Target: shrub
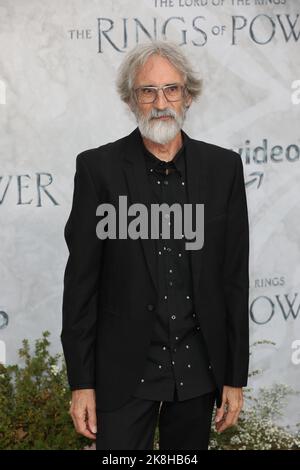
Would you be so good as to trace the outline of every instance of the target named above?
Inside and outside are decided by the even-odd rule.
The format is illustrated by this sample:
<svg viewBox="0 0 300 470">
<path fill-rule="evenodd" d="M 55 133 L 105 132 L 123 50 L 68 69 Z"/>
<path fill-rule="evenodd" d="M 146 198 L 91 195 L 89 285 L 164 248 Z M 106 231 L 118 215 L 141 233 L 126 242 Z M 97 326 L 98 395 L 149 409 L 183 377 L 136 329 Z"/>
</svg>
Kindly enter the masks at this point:
<svg viewBox="0 0 300 470">
<path fill-rule="evenodd" d="M 68 384 L 65 363 L 61 354 L 50 355 L 48 338 L 50 333 L 46 331 L 42 335 L 41 339 L 36 340 L 33 354 L 31 353 L 28 340 L 23 340 L 23 346 L 19 351 L 19 356 L 23 363 L 23 368 L 19 365 L 5 366 L 0 363 L 0 449 L 38 449 L 51 450 L 90 449 L 96 448 L 92 441 L 76 433 L 69 412 L 71 394 Z M 289 395 L 297 393 L 285 385 L 278 384 L 269 389 L 261 388 L 254 399 L 252 389 L 245 389 L 245 406 L 240 415 L 237 426 L 228 429 L 219 435 L 216 431 L 212 420 L 210 449 L 222 450 L 233 449 L 237 450 L 250 449 L 300 449 L 300 435 L 291 433 L 288 427 L 284 428 L 274 424 L 274 419 L 282 414 L 282 410 Z M 154 449 L 159 449 L 159 434 L 157 426 L 155 432 Z M 250 376 L 259 372 L 254 370 Z M 266 341 L 256 343 L 260 344 Z"/>
<path fill-rule="evenodd" d="M 289 426 L 283 427 L 275 424 L 276 419 L 283 415 L 282 411 L 287 403 L 288 397 L 300 393 L 295 391 L 290 387 L 284 384 L 275 384 L 270 388 L 260 387 L 254 396 L 253 388 L 248 387 L 244 389 L 244 406 L 241 412 L 236 426 L 229 428 L 224 433 L 217 433 L 214 426 L 214 421 L 215 411 L 213 416 L 211 432 L 210 449 L 221 450 L 277 450 L 275 449 L 289 450 L 300 449 L 300 435 L 299 431 L 295 433 L 290 432 Z M 267 344 L 276 345 L 273 341 L 261 340 L 253 343 L 250 349 L 250 357 L 253 353 L 253 348 L 263 344 Z M 249 373 L 249 377 L 262 373 L 262 370 L 254 370 Z"/>
<path fill-rule="evenodd" d="M 280 384 L 276 384 L 270 389 L 264 388 L 260 388 L 255 398 L 251 395 L 252 389 L 248 389 L 248 394 L 245 393 L 245 405 L 243 410 L 241 411 L 237 425 L 229 428 L 223 433 L 217 433 L 212 425 L 210 447 L 210 449 L 221 450 L 278 450 L 276 449 L 289 450 L 300 449 L 300 436 L 299 432 L 294 434 L 289 431 L 289 427 L 285 428 L 274 423 L 274 419 L 282 415 L 282 410 L 286 402 L 288 396 L 296 393 L 290 387 Z"/>
<path fill-rule="evenodd" d="M 81 449 L 90 441 L 82 436 L 78 435 L 74 429 L 69 412 L 69 407 L 71 396 L 68 385 L 65 365 L 59 354 L 51 356 L 48 350 L 50 344 L 48 340 L 50 332 L 44 332 L 41 339 L 36 340 L 34 354 L 31 354 L 28 340 L 23 340 L 23 346 L 19 351 L 19 356 L 25 364 L 22 368 L 18 365 L 8 366 L 0 365 L 0 449 L 51 449 L 55 450 L 66 449 Z"/>
</svg>

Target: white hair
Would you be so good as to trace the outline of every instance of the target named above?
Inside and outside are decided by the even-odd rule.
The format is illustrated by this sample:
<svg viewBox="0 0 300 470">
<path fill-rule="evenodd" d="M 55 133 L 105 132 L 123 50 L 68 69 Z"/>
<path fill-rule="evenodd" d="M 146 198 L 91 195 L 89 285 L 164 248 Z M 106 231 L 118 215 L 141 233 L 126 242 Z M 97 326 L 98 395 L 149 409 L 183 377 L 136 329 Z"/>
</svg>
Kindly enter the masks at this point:
<svg viewBox="0 0 300 470">
<path fill-rule="evenodd" d="M 164 57 L 182 74 L 187 91 L 194 101 L 199 97 L 202 91 L 202 79 L 196 77 L 196 74 L 191 64 L 178 45 L 170 41 L 160 41 L 156 40 L 149 43 L 138 44 L 133 49 L 128 52 L 119 67 L 117 73 L 116 87 L 121 100 L 127 103 L 131 102 L 133 97 L 133 87 L 136 75 L 140 67 L 144 65 L 147 60 L 151 55 L 156 54 Z"/>
</svg>

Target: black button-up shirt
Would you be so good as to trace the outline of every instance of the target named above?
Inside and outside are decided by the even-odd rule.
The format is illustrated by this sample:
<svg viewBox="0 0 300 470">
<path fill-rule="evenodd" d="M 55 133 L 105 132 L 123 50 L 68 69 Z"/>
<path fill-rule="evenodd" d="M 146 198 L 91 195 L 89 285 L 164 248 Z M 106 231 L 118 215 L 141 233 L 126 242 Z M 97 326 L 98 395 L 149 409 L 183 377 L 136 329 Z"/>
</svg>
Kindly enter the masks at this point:
<svg viewBox="0 0 300 470">
<path fill-rule="evenodd" d="M 162 223 L 168 223 L 170 227 L 170 238 L 164 239 L 160 238 L 156 239 L 156 255 L 158 259 L 158 282 L 159 290 L 158 303 L 154 312 L 155 316 L 155 322 L 146 364 L 134 396 L 152 400 L 172 401 L 178 397 L 179 401 L 189 399 L 214 390 L 216 386 L 213 377 L 200 327 L 197 322 L 193 304 L 191 272 L 189 250 L 185 250 L 185 240 L 183 234 L 181 239 L 175 239 L 172 230 L 172 210 L 169 215 L 165 214 L 166 220 Z M 185 136 L 183 135 L 183 144 L 171 162 L 163 162 L 150 152 L 145 146 L 140 133 L 140 137 L 150 184 L 158 204 L 166 203 L 170 206 L 174 203 L 180 203 L 183 212 L 183 204 L 187 203 L 185 155 Z M 176 389 L 177 397 L 173 397 Z"/>
</svg>

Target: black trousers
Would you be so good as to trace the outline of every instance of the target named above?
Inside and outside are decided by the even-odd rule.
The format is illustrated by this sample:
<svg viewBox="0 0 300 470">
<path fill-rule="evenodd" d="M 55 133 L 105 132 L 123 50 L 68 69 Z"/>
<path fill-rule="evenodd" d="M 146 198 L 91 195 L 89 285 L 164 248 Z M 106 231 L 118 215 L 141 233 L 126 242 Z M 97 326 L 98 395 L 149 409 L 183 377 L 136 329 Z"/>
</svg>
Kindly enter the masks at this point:
<svg viewBox="0 0 300 470">
<path fill-rule="evenodd" d="M 159 430 L 159 450 L 181 450 L 186 449 L 207 450 L 209 441 L 212 416 L 216 395 L 215 391 L 184 401 L 178 401 L 176 393 L 174 401 L 168 402 L 154 401 L 133 397 L 123 406 L 113 411 L 105 412 L 97 410 L 97 427 L 96 450 L 153 450 L 155 430 L 157 425 Z"/>
</svg>

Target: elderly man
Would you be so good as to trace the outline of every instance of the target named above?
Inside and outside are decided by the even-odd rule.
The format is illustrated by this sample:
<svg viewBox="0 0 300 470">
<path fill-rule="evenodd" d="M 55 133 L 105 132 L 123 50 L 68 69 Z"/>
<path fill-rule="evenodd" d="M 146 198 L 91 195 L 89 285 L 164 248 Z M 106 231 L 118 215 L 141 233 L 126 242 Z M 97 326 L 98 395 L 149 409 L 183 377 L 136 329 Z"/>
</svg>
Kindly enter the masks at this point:
<svg viewBox="0 0 300 470">
<path fill-rule="evenodd" d="M 249 281 L 248 273 L 249 239 L 248 216 L 242 162 L 239 154 L 221 147 L 193 139 L 182 130 L 187 110 L 200 94 L 202 82 L 196 75 L 181 48 L 167 41 L 154 41 L 137 46 L 127 54 L 118 71 L 117 88 L 121 98 L 135 115 L 138 126 L 127 136 L 77 155 L 72 209 L 65 228 L 65 237 L 70 253 L 65 272 L 64 285 L 62 339 L 72 397 L 70 412 L 77 432 L 96 440 L 96 449 L 153 449 L 154 433 L 158 425 L 160 449 L 208 449 L 213 409 L 216 401 L 216 427 L 219 433 L 236 423 L 243 404 L 243 386 L 247 385 L 249 353 L 248 299 Z M 99 237 L 96 232 L 98 206 L 107 203 L 117 207 L 119 195 L 127 196 L 130 204 L 143 204 L 148 208 L 155 204 L 204 206 L 204 243 L 201 249 L 186 250 L 185 235 L 153 238 L 123 236 Z M 173 228 L 173 218 L 166 212 L 162 223 Z"/>
</svg>

